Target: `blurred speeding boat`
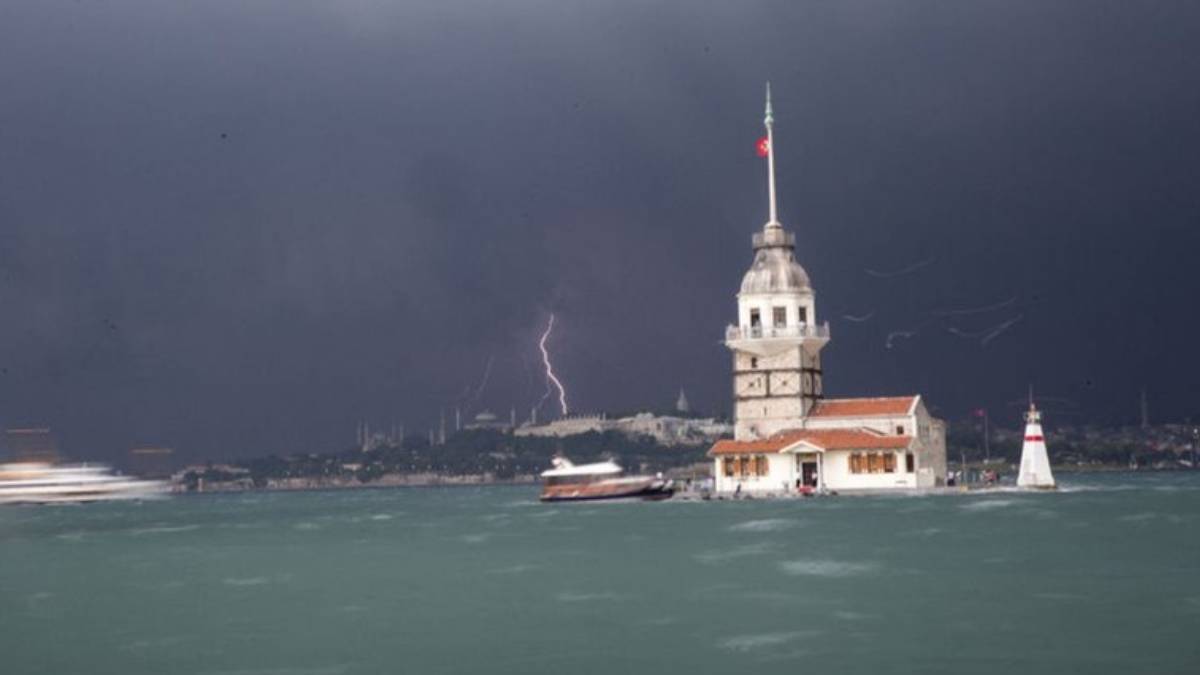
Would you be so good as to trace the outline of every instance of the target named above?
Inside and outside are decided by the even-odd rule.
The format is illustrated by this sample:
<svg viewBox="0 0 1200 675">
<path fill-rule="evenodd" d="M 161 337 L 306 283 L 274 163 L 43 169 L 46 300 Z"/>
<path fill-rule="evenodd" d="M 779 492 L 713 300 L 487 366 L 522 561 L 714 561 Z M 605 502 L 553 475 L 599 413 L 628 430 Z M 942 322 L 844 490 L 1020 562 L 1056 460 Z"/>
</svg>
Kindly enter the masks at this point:
<svg viewBox="0 0 1200 675">
<path fill-rule="evenodd" d="M 554 468 L 542 472 L 543 486 L 541 501 L 585 501 L 611 499 L 635 499 L 658 500 L 670 498 L 674 492 L 673 482 L 660 477 L 644 476 L 625 476 L 622 467 L 611 461 L 576 466 L 564 457 L 554 457 L 552 463 Z"/>
<path fill-rule="evenodd" d="M 158 481 L 143 480 L 114 474 L 108 467 L 101 465 L 54 465 L 46 463 L 10 463 L 0 465 L 0 504 L 32 503 L 37 504 L 149 499 L 166 495 L 168 484 Z"/>
</svg>

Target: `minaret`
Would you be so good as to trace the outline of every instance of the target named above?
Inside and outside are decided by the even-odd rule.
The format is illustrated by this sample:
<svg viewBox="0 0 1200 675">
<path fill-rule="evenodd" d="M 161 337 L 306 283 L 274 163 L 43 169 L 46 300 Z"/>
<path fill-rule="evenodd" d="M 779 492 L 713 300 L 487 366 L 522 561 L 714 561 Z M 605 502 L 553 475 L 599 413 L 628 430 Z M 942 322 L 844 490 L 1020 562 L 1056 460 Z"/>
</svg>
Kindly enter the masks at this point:
<svg viewBox="0 0 1200 675">
<path fill-rule="evenodd" d="M 683 388 L 681 388 L 675 406 L 676 411 L 680 413 L 686 414 L 690 413 L 690 404 Z"/>
<path fill-rule="evenodd" d="M 1019 487 L 1050 489 L 1056 488 L 1049 461 L 1041 424 L 1041 416 L 1034 404 L 1031 391 L 1030 396 L 1029 409 L 1025 416 L 1026 424 L 1019 471 L 1017 481 Z"/>
<path fill-rule="evenodd" d="M 795 239 L 793 234 L 786 232 L 777 217 L 773 112 L 769 83 L 767 87 L 764 123 L 766 136 L 758 146 L 767 159 L 769 218 L 761 232 L 753 235 L 754 261 L 744 277 L 738 295 L 738 323 L 727 327 L 725 343 L 733 353 L 735 440 L 748 440 L 768 437 L 780 431 L 802 426 L 804 419 L 823 395 L 822 370 L 819 353 L 829 339 L 828 324 L 818 324 L 815 308 L 815 295 L 806 272 L 794 258 Z"/>
</svg>

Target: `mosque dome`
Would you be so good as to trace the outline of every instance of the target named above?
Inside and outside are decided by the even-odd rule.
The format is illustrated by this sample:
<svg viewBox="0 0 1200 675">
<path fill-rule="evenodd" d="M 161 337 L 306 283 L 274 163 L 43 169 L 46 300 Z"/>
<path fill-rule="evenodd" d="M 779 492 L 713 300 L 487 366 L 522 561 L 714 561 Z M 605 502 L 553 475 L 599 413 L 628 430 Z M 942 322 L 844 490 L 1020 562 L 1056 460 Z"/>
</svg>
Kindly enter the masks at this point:
<svg viewBox="0 0 1200 675">
<path fill-rule="evenodd" d="M 785 245 L 759 247 L 752 265 L 743 278 L 740 290 L 740 294 L 766 294 L 796 292 L 811 293 L 812 289 L 808 275 L 801 265 L 795 261 L 793 247 Z"/>
</svg>

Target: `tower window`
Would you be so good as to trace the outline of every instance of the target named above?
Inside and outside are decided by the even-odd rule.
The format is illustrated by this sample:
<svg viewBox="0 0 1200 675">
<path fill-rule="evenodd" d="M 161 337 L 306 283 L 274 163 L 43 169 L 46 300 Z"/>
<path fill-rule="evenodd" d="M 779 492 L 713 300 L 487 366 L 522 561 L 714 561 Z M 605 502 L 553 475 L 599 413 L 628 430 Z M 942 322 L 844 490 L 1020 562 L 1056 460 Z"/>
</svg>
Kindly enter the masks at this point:
<svg viewBox="0 0 1200 675">
<path fill-rule="evenodd" d="M 750 309 L 750 324 L 752 328 L 756 328 L 761 326 L 761 318 L 759 309 Z"/>
<path fill-rule="evenodd" d="M 801 305 L 798 309 L 798 319 L 799 323 L 807 323 L 807 308 Z"/>
<path fill-rule="evenodd" d="M 904 435 L 905 431 L 905 427 L 902 425 L 897 425 L 896 428 L 896 434 L 899 435 Z"/>
<path fill-rule="evenodd" d="M 776 327 L 785 327 L 787 322 L 786 317 L 786 307 L 773 307 L 773 325 Z"/>
</svg>

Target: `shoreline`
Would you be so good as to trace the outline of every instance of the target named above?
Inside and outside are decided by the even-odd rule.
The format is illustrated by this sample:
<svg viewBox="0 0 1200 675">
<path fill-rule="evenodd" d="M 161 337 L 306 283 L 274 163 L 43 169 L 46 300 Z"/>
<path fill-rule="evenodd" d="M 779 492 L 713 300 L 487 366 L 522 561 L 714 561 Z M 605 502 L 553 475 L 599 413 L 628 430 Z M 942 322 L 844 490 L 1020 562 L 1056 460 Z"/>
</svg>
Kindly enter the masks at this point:
<svg viewBox="0 0 1200 675">
<path fill-rule="evenodd" d="M 488 474 L 465 474 L 459 475 L 424 473 L 419 474 L 389 474 L 368 482 L 361 482 L 354 479 L 339 479 L 335 480 L 302 478 L 272 479 L 262 486 L 256 486 L 248 479 L 206 485 L 201 489 L 190 489 L 182 483 L 172 483 L 170 493 L 175 495 L 256 492 L 292 492 L 400 488 L 411 487 L 532 486 L 540 485 L 537 475 L 527 474 L 502 479 Z M 1135 469 L 1117 466 L 1068 466 L 1053 467 L 1055 473 L 1061 475 L 1077 475 L 1099 473 L 1171 473 L 1195 471 L 1185 467 L 1160 468 L 1142 467 Z M 962 486 L 942 486 L 916 491 L 921 494 L 937 494 L 971 492 L 993 489 L 1003 486 L 972 483 Z M 856 491 L 852 494 L 898 494 L 890 489 L 879 491 Z M 680 490 L 674 498 L 700 499 L 696 496 L 684 496 L 687 492 Z M 714 494 L 711 499 L 726 501 L 731 499 Z M 804 498 L 799 495 L 779 495 L 774 498 L 787 497 Z M 851 492 L 841 492 L 846 496 L 852 496 Z"/>
<path fill-rule="evenodd" d="M 256 492 L 285 492 L 378 489 L 412 487 L 463 487 L 489 485 L 538 485 L 536 477 L 529 475 L 521 475 L 510 478 L 498 478 L 485 474 L 447 475 L 435 474 L 389 474 L 372 481 L 362 482 L 356 479 L 336 480 L 304 478 L 271 479 L 263 486 L 255 485 L 248 479 L 205 485 L 197 489 L 190 489 L 186 484 L 172 483 L 171 494 L 202 494 Z"/>
</svg>

